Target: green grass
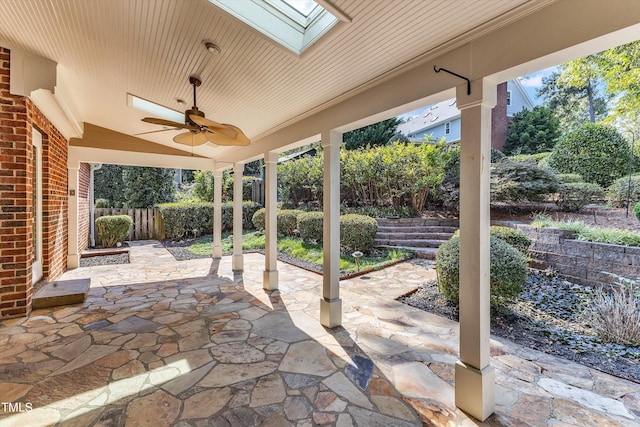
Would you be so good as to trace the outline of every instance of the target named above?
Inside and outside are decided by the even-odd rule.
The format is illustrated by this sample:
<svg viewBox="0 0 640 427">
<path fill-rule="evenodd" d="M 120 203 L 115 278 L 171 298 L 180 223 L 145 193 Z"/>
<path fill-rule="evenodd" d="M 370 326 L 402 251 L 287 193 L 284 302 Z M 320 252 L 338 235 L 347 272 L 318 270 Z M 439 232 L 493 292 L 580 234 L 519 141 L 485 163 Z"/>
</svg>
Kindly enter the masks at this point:
<svg viewBox="0 0 640 427">
<path fill-rule="evenodd" d="M 627 246 L 640 246 L 640 234 L 632 231 L 610 228 L 596 227 L 590 226 L 581 221 L 555 221 L 544 215 L 537 215 L 530 225 L 538 227 L 554 228 L 573 231 L 575 232 L 579 240 L 601 243 L 604 243 Z"/>
<path fill-rule="evenodd" d="M 347 274 L 370 269 L 378 269 L 397 261 L 413 258 L 415 253 L 407 250 L 382 250 L 370 255 L 362 257 L 358 265 L 355 258 L 349 255 L 341 255 L 340 264 L 340 271 Z M 321 268 L 323 264 L 323 250 L 322 245 L 309 243 L 298 238 L 288 237 L 279 237 L 278 242 L 278 251 Z M 265 237 L 262 232 L 252 231 L 246 231 L 243 235 L 243 250 L 250 250 L 265 249 Z M 213 241 L 211 234 L 200 238 L 186 249 L 196 255 L 201 256 L 211 256 Z M 230 233 L 224 233 L 222 237 L 222 248 L 225 255 L 231 254 L 233 250 L 233 243 Z"/>
</svg>

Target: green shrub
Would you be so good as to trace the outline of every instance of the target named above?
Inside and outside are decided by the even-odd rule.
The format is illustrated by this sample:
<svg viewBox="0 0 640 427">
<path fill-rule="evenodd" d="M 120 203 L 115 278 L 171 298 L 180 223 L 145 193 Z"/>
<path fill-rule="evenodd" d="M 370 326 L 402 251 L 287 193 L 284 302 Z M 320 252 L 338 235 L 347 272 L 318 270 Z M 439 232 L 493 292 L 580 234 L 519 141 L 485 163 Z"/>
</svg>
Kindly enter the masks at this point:
<svg viewBox="0 0 640 427">
<path fill-rule="evenodd" d="M 547 168 L 541 167 L 530 161 L 515 161 L 509 158 L 506 158 L 491 165 L 491 202 L 500 202 L 542 201 L 545 196 L 556 191 L 558 183 L 556 176 Z"/>
<path fill-rule="evenodd" d="M 192 235 L 195 229 L 197 234 L 201 235 L 206 234 L 211 234 L 213 229 L 213 214 L 214 204 L 210 202 L 193 202 L 189 203 L 169 203 L 158 205 L 163 218 L 165 231 L 165 236 L 170 239 L 175 239 L 180 238 L 186 235 Z"/>
<path fill-rule="evenodd" d="M 593 183 L 579 182 L 570 182 L 559 185 L 558 190 L 558 196 L 556 203 L 563 211 L 574 212 L 578 212 L 587 205 L 600 201 L 604 198 L 604 190 L 598 185 Z"/>
<path fill-rule="evenodd" d="M 567 133 L 558 141 L 549 160 L 549 165 L 560 173 L 576 173 L 581 175 L 585 181 L 595 183 L 603 187 L 608 187 L 612 182 L 626 173 L 628 169 L 630 149 L 628 144 L 615 128 L 598 123 L 585 123 L 582 127 Z"/>
<path fill-rule="evenodd" d="M 636 203 L 633 208 L 633 212 L 637 219 L 640 221 L 640 202 L 638 203 Z"/>
<path fill-rule="evenodd" d="M 579 183 L 584 182 L 584 180 L 581 175 L 573 173 L 569 173 L 567 174 L 558 174 L 557 177 L 559 181 L 561 184 L 572 183 Z"/>
<path fill-rule="evenodd" d="M 323 238 L 323 230 L 324 212 L 305 212 L 298 215 L 297 220 L 297 226 L 301 238 L 307 241 L 314 241 L 321 242 Z"/>
<path fill-rule="evenodd" d="M 499 238 L 505 241 L 524 255 L 526 256 L 529 248 L 532 242 L 530 238 L 524 233 L 516 229 L 510 227 L 498 226 L 491 226 L 490 233 L 494 236 Z"/>
<path fill-rule="evenodd" d="M 377 221 L 373 218 L 367 216 L 354 214 L 349 214 L 340 216 L 340 243 L 341 247 L 349 251 L 358 251 L 365 252 L 369 250 L 373 247 L 374 241 L 378 228 Z"/>
<path fill-rule="evenodd" d="M 625 207 L 627 202 L 627 197 L 629 194 L 630 205 L 640 202 L 640 175 L 631 175 L 631 187 L 629 191 L 629 178 L 628 176 L 617 179 L 609 188 L 607 192 L 607 199 L 610 205 L 614 207 Z"/>
<path fill-rule="evenodd" d="M 166 237 L 172 239 L 180 238 L 186 235 L 192 235 L 196 229 L 196 234 L 200 235 L 211 234 L 213 230 L 213 224 L 214 204 L 210 202 L 184 202 L 180 203 L 170 203 L 158 205 L 163 218 Z M 229 231 L 233 229 L 233 203 L 223 203 L 221 209 L 221 231 Z M 244 202 L 242 207 L 243 225 L 243 229 L 250 229 L 253 225 L 251 221 L 255 211 L 259 208 L 258 204 L 251 202 Z"/>
<path fill-rule="evenodd" d="M 253 225 L 256 230 L 264 230 L 265 228 L 265 218 L 266 210 L 265 208 L 261 208 L 257 210 L 253 213 L 252 220 Z"/>
<path fill-rule="evenodd" d="M 539 166 L 545 168 L 549 166 L 548 162 L 550 157 L 552 153 L 550 152 L 540 152 L 542 153 L 530 154 L 520 154 L 508 157 L 514 161 L 531 161 L 535 163 Z"/>
<path fill-rule="evenodd" d="M 104 216 L 100 217 L 95 220 L 97 242 L 99 246 L 108 247 L 115 247 L 118 242 L 123 242 L 127 236 L 133 221 L 128 215 L 113 215 L 111 216 Z"/>
<path fill-rule="evenodd" d="M 297 228 L 297 219 L 298 215 L 302 213 L 302 211 L 296 210 L 281 210 L 277 212 L 277 226 L 278 234 L 286 236 L 294 236 Z"/>
<path fill-rule="evenodd" d="M 108 200 L 103 198 L 100 198 L 95 201 L 95 208 L 108 208 L 109 206 L 109 202 Z"/>
<path fill-rule="evenodd" d="M 527 259 L 523 254 L 503 240 L 495 236 L 490 236 L 490 284 L 491 304 L 500 305 L 515 298 L 520 294 L 527 279 Z M 459 236 L 454 236 L 448 241 L 441 245 L 436 254 L 436 268 L 438 275 L 438 286 L 441 294 L 450 301 L 457 304 L 459 300 L 459 252 L 460 240 Z"/>
</svg>

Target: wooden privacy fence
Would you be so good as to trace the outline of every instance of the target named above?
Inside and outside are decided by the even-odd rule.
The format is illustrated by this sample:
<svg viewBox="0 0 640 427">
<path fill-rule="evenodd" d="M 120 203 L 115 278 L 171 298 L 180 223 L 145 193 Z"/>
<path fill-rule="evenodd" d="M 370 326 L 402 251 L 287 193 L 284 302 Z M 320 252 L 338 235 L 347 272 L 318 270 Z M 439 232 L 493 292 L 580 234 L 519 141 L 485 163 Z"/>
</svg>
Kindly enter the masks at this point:
<svg viewBox="0 0 640 427">
<path fill-rule="evenodd" d="M 160 239 L 164 239 L 164 223 L 159 209 L 155 208 L 144 209 L 140 208 L 136 209 L 112 208 L 96 208 L 94 211 L 95 220 L 101 216 L 114 215 L 127 215 L 131 217 L 133 221 L 132 227 L 130 228 L 127 240 L 133 241 L 137 240 Z"/>
</svg>

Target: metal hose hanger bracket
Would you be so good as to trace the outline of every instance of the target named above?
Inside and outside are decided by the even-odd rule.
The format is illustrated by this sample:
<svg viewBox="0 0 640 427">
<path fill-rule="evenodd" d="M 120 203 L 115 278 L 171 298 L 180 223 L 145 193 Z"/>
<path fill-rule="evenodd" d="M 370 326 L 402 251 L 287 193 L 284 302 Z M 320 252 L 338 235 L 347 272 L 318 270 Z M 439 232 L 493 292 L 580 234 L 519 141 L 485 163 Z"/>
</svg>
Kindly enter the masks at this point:
<svg viewBox="0 0 640 427">
<path fill-rule="evenodd" d="M 434 66 L 434 70 L 437 74 L 441 71 L 448 73 L 464 80 L 467 82 L 467 95 L 471 94 L 471 80 L 459 74 L 444 68 L 438 68 L 435 64 Z"/>
</svg>

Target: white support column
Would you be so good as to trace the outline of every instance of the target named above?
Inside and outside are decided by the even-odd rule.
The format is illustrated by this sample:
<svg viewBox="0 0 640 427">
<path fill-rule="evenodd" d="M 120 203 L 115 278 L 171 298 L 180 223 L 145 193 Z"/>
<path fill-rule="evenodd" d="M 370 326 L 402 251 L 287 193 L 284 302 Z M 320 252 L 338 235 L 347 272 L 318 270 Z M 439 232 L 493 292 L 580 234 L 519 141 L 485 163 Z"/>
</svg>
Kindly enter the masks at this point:
<svg viewBox="0 0 640 427">
<path fill-rule="evenodd" d="M 243 232 L 243 180 L 244 164 L 238 163 L 234 163 L 234 184 L 233 201 L 234 205 L 233 212 L 233 246 L 232 269 L 235 272 L 243 272 L 243 266 L 242 236 Z"/>
<path fill-rule="evenodd" d="M 326 327 L 333 328 L 342 324 L 342 301 L 339 297 L 340 226 L 340 148 L 343 142 L 342 133 L 334 130 L 325 132 L 321 135 L 323 151 L 323 210 L 324 214 L 323 227 L 323 293 L 320 305 L 320 323 Z"/>
<path fill-rule="evenodd" d="M 68 165 L 68 241 L 67 268 L 71 269 L 78 268 L 79 266 L 80 255 L 78 249 L 78 223 L 79 219 L 78 206 L 78 187 L 79 163 L 78 163 Z"/>
<path fill-rule="evenodd" d="M 265 270 L 263 274 L 263 288 L 270 291 L 278 289 L 277 250 L 277 161 L 279 156 L 277 152 L 269 152 L 265 154 L 265 256 Z"/>
<path fill-rule="evenodd" d="M 460 194 L 460 290 L 459 299 L 460 315 L 460 358 L 455 367 L 455 394 L 456 406 L 478 419 L 483 421 L 493 413 L 495 408 L 495 373 L 490 361 L 490 179 L 491 111 L 496 104 L 496 83 L 485 79 L 472 82 L 471 95 L 467 95 L 467 85 L 457 87 L 457 105 L 461 112 Z"/>
<path fill-rule="evenodd" d="M 214 206 L 213 229 L 213 241 L 212 258 L 217 259 L 222 259 L 222 246 L 221 242 L 222 224 L 222 181 L 223 171 L 217 169 L 214 173 Z"/>
</svg>

